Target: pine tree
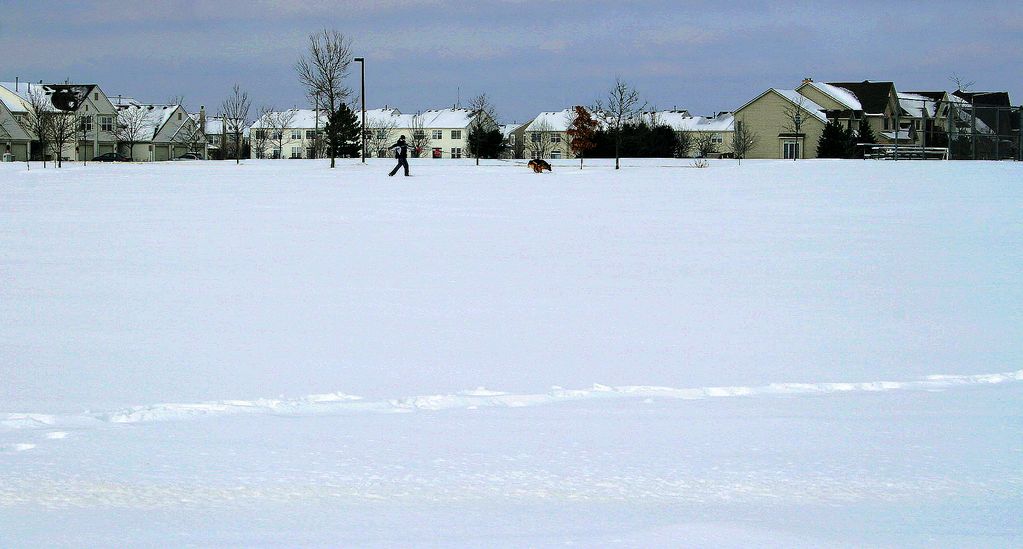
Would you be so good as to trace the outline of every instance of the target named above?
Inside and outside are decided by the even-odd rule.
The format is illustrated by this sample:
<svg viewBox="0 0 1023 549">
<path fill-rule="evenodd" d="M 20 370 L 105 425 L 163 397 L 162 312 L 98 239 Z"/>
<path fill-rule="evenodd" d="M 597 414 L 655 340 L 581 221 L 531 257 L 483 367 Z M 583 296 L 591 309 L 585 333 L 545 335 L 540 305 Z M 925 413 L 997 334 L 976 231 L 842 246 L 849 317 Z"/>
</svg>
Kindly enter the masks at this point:
<svg viewBox="0 0 1023 549">
<path fill-rule="evenodd" d="M 857 145 L 872 144 L 877 143 L 877 139 L 866 118 L 860 120 L 858 131 L 858 135 L 855 141 Z M 862 157 L 866 151 L 866 147 L 860 146 L 856 148 L 856 157 Z"/>
<path fill-rule="evenodd" d="M 467 139 L 467 149 L 469 154 L 477 159 L 482 158 L 498 158 L 505 148 L 504 140 L 504 136 L 498 128 L 479 125 L 473 125 L 471 126 Z"/>
<path fill-rule="evenodd" d="M 333 157 L 353 157 L 360 154 L 360 124 L 356 115 L 346 104 L 342 104 L 340 108 L 328 119 L 324 131 L 328 153 Z"/>
<path fill-rule="evenodd" d="M 834 120 L 829 120 L 822 133 L 817 146 L 817 158 L 846 158 L 848 153 L 849 145 L 847 138 L 847 134 L 838 122 Z"/>
<path fill-rule="evenodd" d="M 592 117 L 586 108 L 579 106 L 574 107 L 576 115 L 572 122 L 570 127 L 566 132 L 569 137 L 571 150 L 580 158 L 580 169 L 583 169 L 583 160 L 585 152 L 595 147 L 596 144 L 594 139 L 597 127 L 597 123 Z"/>
</svg>

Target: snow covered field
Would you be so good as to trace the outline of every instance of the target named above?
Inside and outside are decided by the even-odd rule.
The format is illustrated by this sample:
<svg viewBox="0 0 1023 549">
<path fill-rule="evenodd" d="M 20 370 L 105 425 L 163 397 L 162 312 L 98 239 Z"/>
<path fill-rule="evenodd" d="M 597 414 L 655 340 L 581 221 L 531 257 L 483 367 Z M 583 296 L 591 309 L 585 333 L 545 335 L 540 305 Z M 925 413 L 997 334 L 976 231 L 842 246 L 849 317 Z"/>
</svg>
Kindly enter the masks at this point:
<svg viewBox="0 0 1023 549">
<path fill-rule="evenodd" d="M 143 165 L 72 165 L 61 170 L 0 163 L 0 547 L 565 547 L 1019 547 L 1023 535 L 1023 164 L 973 162 L 721 161 L 697 170 L 684 160 L 628 160 L 618 173 L 606 161 L 566 162 L 540 177 L 515 163 L 412 160 L 413 178 L 386 177 L 391 161 L 344 162 L 333 172 L 317 161 L 184 162 Z"/>
</svg>

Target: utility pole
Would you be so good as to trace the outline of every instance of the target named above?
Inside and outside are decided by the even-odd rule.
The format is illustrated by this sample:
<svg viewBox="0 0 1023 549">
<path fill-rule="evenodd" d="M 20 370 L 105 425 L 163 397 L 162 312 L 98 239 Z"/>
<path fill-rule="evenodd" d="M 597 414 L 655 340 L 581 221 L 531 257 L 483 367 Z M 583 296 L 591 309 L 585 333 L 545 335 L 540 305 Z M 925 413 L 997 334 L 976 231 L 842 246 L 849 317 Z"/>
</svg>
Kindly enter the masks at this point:
<svg viewBox="0 0 1023 549">
<path fill-rule="evenodd" d="M 361 75 L 361 108 L 362 112 L 361 137 L 361 149 L 362 163 L 366 163 L 366 108 L 365 85 L 365 57 L 355 57 L 354 61 L 360 63 Z"/>
</svg>

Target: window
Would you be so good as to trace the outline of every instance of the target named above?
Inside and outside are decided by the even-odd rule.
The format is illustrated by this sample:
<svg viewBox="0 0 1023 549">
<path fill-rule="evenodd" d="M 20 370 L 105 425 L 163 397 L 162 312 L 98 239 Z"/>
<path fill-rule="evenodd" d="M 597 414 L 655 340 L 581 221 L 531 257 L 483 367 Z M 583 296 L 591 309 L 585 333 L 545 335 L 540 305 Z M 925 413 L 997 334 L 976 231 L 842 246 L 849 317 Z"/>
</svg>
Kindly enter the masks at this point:
<svg viewBox="0 0 1023 549">
<path fill-rule="evenodd" d="M 301 130 L 296 129 L 292 129 L 294 130 L 291 130 L 291 139 L 294 140 L 299 140 L 302 138 L 302 134 Z"/>
<path fill-rule="evenodd" d="M 258 140 L 266 139 L 266 131 L 261 129 L 257 129 L 256 131 L 255 129 L 255 138 Z"/>
<path fill-rule="evenodd" d="M 454 140 L 459 140 L 462 138 L 461 135 L 461 130 L 451 130 L 451 139 Z"/>
<path fill-rule="evenodd" d="M 282 132 L 280 131 L 274 131 L 271 135 L 271 139 L 278 140 L 282 139 Z"/>
<path fill-rule="evenodd" d="M 452 148 L 451 151 L 451 157 L 454 158 L 461 158 L 462 156 L 462 149 L 460 148 Z"/>
<path fill-rule="evenodd" d="M 289 158 L 296 159 L 301 158 L 302 156 L 302 147 L 298 146 L 296 146 L 291 148 L 291 157 Z"/>
<path fill-rule="evenodd" d="M 315 130 L 306 130 L 305 134 L 305 138 L 309 140 L 311 140 L 315 139 L 316 135 L 316 134 Z"/>
<path fill-rule="evenodd" d="M 562 154 L 560 150 L 555 150 L 551 152 L 551 158 L 554 159 L 560 159 L 562 158 Z"/>
<path fill-rule="evenodd" d="M 717 134 L 713 134 L 711 140 L 712 143 L 717 144 L 721 144 L 723 143 L 723 139 L 721 135 Z"/>
<path fill-rule="evenodd" d="M 432 134 L 431 138 L 434 139 L 442 139 L 442 130 L 432 130 Z"/>
<path fill-rule="evenodd" d="M 94 92 L 94 100 L 98 100 L 99 99 L 98 92 Z"/>
<path fill-rule="evenodd" d="M 376 132 L 376 139 L 386 139 L 387 137 L 388 131 L 385 129 L 378 129 Z"/>
<path fill-rule="evenodd" d="M 561 143 L 562 139 L 561 140 L 561 135 L 558 133 L 552 133 L 550 139 L 551 143 Z"/>
<path fill-rule="evenodd" d="M 100 117 L 101 130 L 107 132 L 113 132 L 113 117 L 108 116 Z"/>
<path fill-rule="evenodd" d="M 432 158 L 442 158 L 442 149 L 440 148 L 433 148 L 432 151 Z"/>
<path fill-rule="evenodd" d="M 414 139 L 424 139 L 425 137 L 425 130 L 419 129 L 417 129 L 413 131 L 413 135 Z"/>
<path fill-rule="evenodd" d="M 537 143 L 541 142 L 541 138 L 542 134 L 539 132 L 531 132 L 531 140 L 533 143 Z"/>
<path fill-rule="evenodd" d="M 798 157 L 798 142 L 792 141 L 787 141 L 783 143 L 783 159 L 794 159 Z"/>
<path fill-rule="evenodd" d="M 180 121 L 182 120 L 182 114 L 183 113 L 179 112 L 177 114 L 177 120 Z"/>
<path fill-rule="evenodd" d="M 93 127 L 92 121 L 92 117 L 82 117 L 81 120 L 80 129 L 83 131 L 91 131 Z"/>
<path fill-rule="evenodd" d="M 281 150 L 279 149 L 273 149 L 271 158 L 276 159 L 280 159 L 281 157 Z"/>
</svg>

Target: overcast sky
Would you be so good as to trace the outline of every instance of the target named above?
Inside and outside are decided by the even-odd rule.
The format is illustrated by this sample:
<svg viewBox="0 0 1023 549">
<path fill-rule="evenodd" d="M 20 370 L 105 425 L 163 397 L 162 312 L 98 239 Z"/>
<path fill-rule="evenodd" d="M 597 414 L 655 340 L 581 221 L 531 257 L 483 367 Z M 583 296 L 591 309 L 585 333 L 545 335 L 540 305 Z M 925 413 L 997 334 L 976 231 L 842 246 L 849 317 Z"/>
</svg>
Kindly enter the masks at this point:
<svg viewBox="0 0 1023 549">
<path fill-rule="evenodd" d="M 1023 3 L 919 2 L 901 0 L 844 2 L 654 1 L 572 1 L 544 2 L 476 0 L 472 3 L 404 0 L 379 0 L 368 2 L 224 0 L 213 2 L 171 0 L 134 2 L 0 1 L 0 80 L 97 82 L 109 95 L 129 95 L 146 102 L 159 102 L 181 94 L 192 111 L 202 104 L 215 112 L 235 82 L 250 92 L 255 106 L 305 107 L 303 90 L 295 78 L 294 63 L 305 51 L 309 34 L 326 26 L 352 38 L 355 55 L 365 55 L 368 107 L 396 106 L 404 112 L 449 106 L 484 91 L 492 98 L 503 121 L 527 121 L 539 112 L 590 103 L 605 94 L 617 75 L 636 87 L 650 106 L 687 108 L 696 115 L 735 109 L 769 87 L 793 88 L 808 76 L 820 81 L 894 80 L 900 91 L 954 89 L 948 77 L 954 73 L 976 82 L 974 90 L 1008 90 L 1014 103 L 1023 103 Z M 355 90 L 359 84 L 357 64 L 348 80 Z"/>
</svg>

